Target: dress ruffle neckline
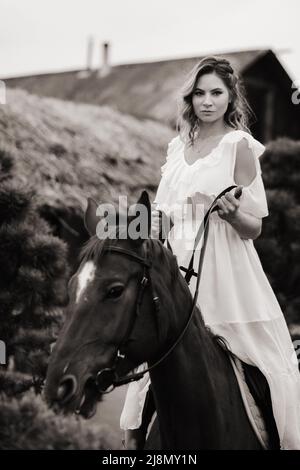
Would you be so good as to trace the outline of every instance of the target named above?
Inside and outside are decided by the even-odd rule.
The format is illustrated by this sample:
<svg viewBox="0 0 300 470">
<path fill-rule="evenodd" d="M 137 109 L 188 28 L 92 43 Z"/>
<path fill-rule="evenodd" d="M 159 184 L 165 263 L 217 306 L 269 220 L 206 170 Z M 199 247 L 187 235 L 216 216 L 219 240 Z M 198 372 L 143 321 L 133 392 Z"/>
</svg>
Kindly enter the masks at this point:
<svg viewBox="0 0 300 470">
<path fill-rule="evenodd" d="M 181 140 L 180 135 L 176 136 L 169 144 L 166 162 L 161 168 L 162 175 L 165 183 L 169 190 L 173 204 L 179 204 L 186 200 L 187 197 L 190 196 L 199 191 L 197 178 L 195 178 L 195 172 L 204 169 L 204 167 L 211 167 L 217 165 L 222 157 L 222 148 L 232 134 L 240 131 L 233 131 L 224 135 L 218 144 L 207 156 L 197 160 L 192 164 L 187 163 L 184 156 L 184 142 Z M 213 195 L 203 192 L 205 194 L 211 199 Z"/>
<path fill-rule="evenodd" d="M 206 207 L 217 195 L 213 191 L 199 190 L 199 179 L 197 175 L 202 176 L 212 167 L 219 164 L 221 160 L 224 156 L 225 146 L 235 144 L 243 138 L 246 138 L 249 148 L 251 148 L 255 157 L 255 162 L 257 170 L 257 175 L 250 185 L 244 187 L 244 191 L 245 195 L 241 199 L 249 200 L 250 193 L 254 193 L 250 199 L 258 199 L 255 195 L 259 189 L 256 185 L 262 185 L 261 178 L 261 171 L 258 159 L 263 152 L 265 147 L 246 131 L 240 130 L 234 130 L 224 135 L 217 145 L 207 156 L 197 160 L 193 164 L 189 164 L 185 161 L 184 152 L 184 143 L 179 135 L 173 138 L 168 146 L 168 150 L 165 164 L 161 167 L 162 179 L 157 192 L 156 202 L 168 206 L 169 210 L 176 213 L 178 207 L 187 202 L 187 197 L 192 197 L 197 193 L 199 197 L 203 199 L 203 205 Z M 259 212 L 259 216 L 264 216 L 268 214 L 266 207 L 263 212 Z M 223 184 L 235 184 L 233 177 Z"/>
<path fill-rule="evenodd" d="M 206 165 L 212 166 L 214 157 L 215 157 L 215 154 L 219 149 L 223 142 L 229 134 L 232 134 L 233 132 L 237 132 L 237 130 L 235 130 L 227 133 L 223 135 L 219 142 L 208 154 L 203 157 L 199 158 L 194 162 L 190 164 L 186 161 L 185 154 L 185 145 L 184 143 L 179 136 L 180 143 L 182 144 L 182 159 L 184 164 L 188 167 L 190 167 L 194 169 L 197 164 L 200 163 Z M 215 163 L 216 165 L 217 161 L 215 158 Z"/>
</svg>

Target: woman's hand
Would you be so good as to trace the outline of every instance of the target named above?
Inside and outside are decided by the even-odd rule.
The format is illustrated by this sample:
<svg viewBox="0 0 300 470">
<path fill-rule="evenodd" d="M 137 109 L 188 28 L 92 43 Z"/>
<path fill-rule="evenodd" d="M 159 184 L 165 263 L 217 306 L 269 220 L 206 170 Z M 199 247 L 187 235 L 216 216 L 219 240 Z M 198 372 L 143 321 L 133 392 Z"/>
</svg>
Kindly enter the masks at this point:
<svg viewBox="0 0 300 470">
<path fill-rule="evenodd" d="M 230 223 L 235 220 L 238 214 L 239 210 L 240 202 L 236 196 L 240 197 L 243 186 L 238 186 L 233 196 L 230 192 L 225 193 L 225 195 L 218 199 L 216 205 L 219 207 L 218 212 L 219 217 L 224 220 Z"/>
<path fill-rule="evenodd" d="M 238 186 L 235 192 L 234 196 L 228 192 L 221 198 L 216 203 L 219 208 L 218 215 L 223 219 L 230 223 L 234 229 L 238 232 L 240 238 L 245 239 L 250 239 L 255 240 L 259 236 L 261 232 L 262 224 L 261 218 L 258 218 L 250 214 L 246 213 L 239 209 L 240 203 L 238 199 L 241 195 L 243 186 Z"/>
</svg>

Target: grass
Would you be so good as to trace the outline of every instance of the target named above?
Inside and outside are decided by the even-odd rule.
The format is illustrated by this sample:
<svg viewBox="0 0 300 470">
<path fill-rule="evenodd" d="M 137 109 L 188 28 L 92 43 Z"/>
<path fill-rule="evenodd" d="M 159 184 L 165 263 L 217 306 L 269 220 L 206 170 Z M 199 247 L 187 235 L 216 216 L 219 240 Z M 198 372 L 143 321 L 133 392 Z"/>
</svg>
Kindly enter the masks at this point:
<svg viewBox="0 0 300 470">
<path fill-rule="evenodd" d="M 135 201 L 143 189 L 148 189 L 151 196 L 154 196 L 160 175 L 160 167 L 165 160 L 167 145 L 175 133 L 168 126 L 151 120 L 140 120 L 110 108 L 62 101 L 51 98 L 42 98 L 17 89 L 7 91 L 7 104 L 0 107 L 0 130 L 1 138 L 0 145 L 10 146 L 14 151 L 16 158 L 15 176 L 16 180 L 35 189 L 39 205 L 65 212 L 69 211 L 81 214 L 86 205 L 86 196 L 92 196 L 99 202 L 118 202 L 118 195 L 127 195 L 130 203 Z"/>
</svg>

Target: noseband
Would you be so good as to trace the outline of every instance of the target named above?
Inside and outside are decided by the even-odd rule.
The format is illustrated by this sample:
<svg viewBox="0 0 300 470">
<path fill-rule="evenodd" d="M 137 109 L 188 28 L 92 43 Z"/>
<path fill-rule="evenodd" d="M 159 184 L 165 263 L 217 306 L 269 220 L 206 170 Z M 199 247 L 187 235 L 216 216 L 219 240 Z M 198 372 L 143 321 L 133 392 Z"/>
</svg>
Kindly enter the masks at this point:
<svg viewBox="0 0 300 470">
<path fill-rule="evenodd" d="M 126 355 L 122 349 L 129 339 L 135 324 L 135 320 L 140 314 L 140 309 L 145 289 L 149 284 L 151 291 L 151 296 L 156 313 L 160 310 L 160 300 L 153 286 L 150 271 L 152 267 L 152 254 L 148 248 L 148 244 L 146 242 L 146 252 L 145 257 L 139 256 L 133 252 L 114 245 L 108 245 L 103 247 L 103 252 L 115 252 L 129 257 L 143 266 L 143 275 L 140 284 L 137 300 L 136 314 L 125 340 L 119 347 L 114 363 L 112 367 L 103 369 L 98 372 L 95 379 L 98 391 L 103 394 L 111 392 L 115 387 L 127 384 L 140 379 L 147 373 L 164 361 L 175 348 L 181 340 L 185 333 L 192 319 L 194 313 L 197 300 L 205 250 L 207 242 L 209 229 L 209 215 L 218 208 L 214 203 L 228 191 L 238 186 L 234 185 L 225 189 L 216 197 L 207 211 L 196 236 L 192 256 L 188 268 L 179 267 L 186 272 L 185 280 L 189 284 L 192 275 L 197 277 L 196 287 L 191 309 L 187 321 L 179 335 L 170 348 L 156 362 L 146 369 L 139 373 L 134 373 L 129 375 L 119 376 L 126 363 Z M 199 258 L 198 273 L 195 272 L 193 268 L 195 251 L 201 237 L 204 232 L 204 239 Z M 241 191 L 239 195 L 235 195 L 238 199 L 241 195 Z"/>
</svg>

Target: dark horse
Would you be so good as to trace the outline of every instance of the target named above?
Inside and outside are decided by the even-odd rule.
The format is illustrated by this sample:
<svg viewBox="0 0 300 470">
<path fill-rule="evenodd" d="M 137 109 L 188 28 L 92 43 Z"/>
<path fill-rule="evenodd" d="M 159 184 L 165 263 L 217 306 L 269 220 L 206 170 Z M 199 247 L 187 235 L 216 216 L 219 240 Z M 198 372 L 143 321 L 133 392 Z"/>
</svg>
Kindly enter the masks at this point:
<svg viewBox="0 0 300 470">
<path fill-rule="evenodd" d="M 99 371 L 112 370 L 122 356 L 122 375 L 127 374 L 140 364 L 146 362 L 151 366 L 174 344 L 187 321 L 193 301 L 188 285 L 180 273 L 175 256 L 158 240 L 149 237 L 134 239 L 122 237 L 102 240 L 96 236 L 96 226 L 100 219 L 96 215 L 96 203 L 90 199 L 85 215 L 85 224 L 91 236 L 81 254 L 80 267 L 69 283 L 69 303 L 66 314 L 66 320 L 52 354 L 47 376 L 45 394 L 48 402 L 68 412 L 76 412 L 88 417 L 93 414 L 100 396 L 96 378 Z M 162 449 L 262 449 L 260 444 L 251 426 L 243 405 L 239 388 L 226 350 L 221 343 L 205 326 L 200 311 L 196 308 L 188 328 L 180 341 L 167 357 L 150 371 L 153 394 L 158 419 Z M 146 206 L 151 227 L 151 208 L 148 195 L 144 190 L 138 202 Z M 145 269 L 149 273 L 148 284 L 143 283 Z M 152 259 L 152 265 L 145 266 L 146 255 Z M 159 298 L 159 309 L 154 305 Z M 107 248 L 108 244 L 116 249 Z M 141 296 L 141 284 L 144 288 Z M 129 226 L 122 226 L 125 231 Z M 122 232 L 120 225 L 118 235 Z"/>
</svg>

